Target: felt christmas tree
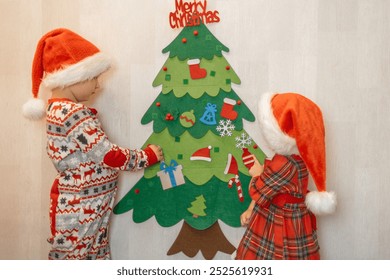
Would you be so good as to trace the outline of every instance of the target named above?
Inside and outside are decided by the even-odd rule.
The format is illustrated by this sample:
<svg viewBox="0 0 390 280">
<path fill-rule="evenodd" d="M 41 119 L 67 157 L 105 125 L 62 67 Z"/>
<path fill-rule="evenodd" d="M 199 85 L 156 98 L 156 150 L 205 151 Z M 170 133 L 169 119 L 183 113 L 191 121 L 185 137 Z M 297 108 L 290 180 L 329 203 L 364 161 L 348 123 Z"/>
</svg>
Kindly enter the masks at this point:
<svg viewBox="0 0 390 280">
<path fill-rule="evenodd" d="M 170 227 L 183 221 L 182 228 L 175 242 L 169 250 L 168 255 L 182 252 L 192 258 L 200 251 L 206 259 L 212 259 L 218 251 L 230 254 L 234 252 L 235 248 L 224 235 L 219 225 L 219 220 L 232 227 L 240 227 L 240 216 L 247 208 L 251 200 L 248 194 L 248 186 L 250 179 L 248 171 L 242 160 L 243 150 L 255 155 L 262 163 L 265 156 L 244 129 L 243 119 L 252 123 L 256 118 L 233 89 L 232 84 L 241 84 L 240 79 L 224 57 L 222 52 L 229 52 L 228 48 L 218 41 L 205 25 L 184 27 L 180 33 L 162 52 L 170 54 L 154 81 L 153 86 L 162 86 L 162 90 L 143 116 L 141 123 L 146 124 L 153 122 L 153 133 L 144 144 L 154 143 L 160 145 L 164 152 L 165 162 L 146 169 L 144 175 L 114 208 L 114 213 L 119 214 L 132 210 L 134 222 L 141 223 L 154 216 L 159 224 L 164 227 Z"/>
<path fill-rule="evenodd" d="M 204 211 L 206 207 L 205 200 L 202 194 L 201 196 L 196 197 L 195 201 L 191 202 L 191 207 L 187 208 L 188 211 L 193 214 L 193 217 L 196 218 L 200 216 L 204 216 L 206 215 L 205 211 Z"/>
</svg>

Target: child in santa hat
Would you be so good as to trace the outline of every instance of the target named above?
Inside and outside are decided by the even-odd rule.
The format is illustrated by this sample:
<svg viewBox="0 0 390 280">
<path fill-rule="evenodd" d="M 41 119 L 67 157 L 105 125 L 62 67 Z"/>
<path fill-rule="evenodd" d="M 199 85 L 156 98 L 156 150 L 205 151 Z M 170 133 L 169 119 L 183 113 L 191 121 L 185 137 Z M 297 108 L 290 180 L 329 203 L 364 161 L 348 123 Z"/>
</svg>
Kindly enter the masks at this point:
<svg viewBox="0 0 390 280">
<path fill-rule="evenodd" d="M 38 43 L 33 62 L 32 73 L 32 86 L 33 98 L 24 105 L 23 112 L 26 117 L 37 121 L 46 115 L 47 152 L 58 172 L 51 189 L 50 220 L 51 230 L 49 259 L 110 259 L 109 232 L 109 223 L 118 183 L 118 171 L 123 170 L 134 171 L 148 167 L 163 159 L 161 148 L 153 144 L 143 150 L 123 148 L 111 143 L 103 130 L 97 115 L 97 111 L 82 104 L 99 90 L 99 76 L 110 68 L 110 61 L 95 45 L 68 29 L 56 29 L 45 34 Z M 53 94 L 47 105 L 38 98 L 41 81 Z"/>
<path fill-rule="evenodd" d="M 271 160 L 266 160 L 263 166 L 256 160 L 249 172 L 252 177 L 249 190 L 252 201 L 248 209 L 241 216 L 241 224 L 248 227 L 237 249 L 236 259 L 320 259 L 315 215 L 332 213 L 336 206 L 335 193 L 326 191 L 325 133 L 322 114 L 318 106 L 308 99 L 301 95 L 293 93 L 277 94 L 267 93 L 262 96 L 259 103 L 259 121 L 261 130 L 266 141 L 275 154 Z M 310 173 L 318 191 L 308 191 L 308 179 Z"/>
</svg>

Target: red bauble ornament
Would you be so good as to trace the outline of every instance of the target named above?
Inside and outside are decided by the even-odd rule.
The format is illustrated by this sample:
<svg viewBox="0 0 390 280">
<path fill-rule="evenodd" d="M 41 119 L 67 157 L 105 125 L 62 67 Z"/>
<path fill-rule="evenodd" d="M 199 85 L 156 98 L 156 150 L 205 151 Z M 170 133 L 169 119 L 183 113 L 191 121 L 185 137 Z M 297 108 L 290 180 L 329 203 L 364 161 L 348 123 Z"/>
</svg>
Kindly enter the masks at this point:
<svg viewBox="0 0 390 280">
<path fill-rule="evenodd" d="M 198 36 L 198 34 L 199 34 L 197 30 L 196 30 L 193 32 L 194 36 Z"/>
<path fill-rule="evenodd" d="M 182 43 L 187 43 L 187 39 L 185 38 L 183 38 L 182 41 Z"/>
</svg>

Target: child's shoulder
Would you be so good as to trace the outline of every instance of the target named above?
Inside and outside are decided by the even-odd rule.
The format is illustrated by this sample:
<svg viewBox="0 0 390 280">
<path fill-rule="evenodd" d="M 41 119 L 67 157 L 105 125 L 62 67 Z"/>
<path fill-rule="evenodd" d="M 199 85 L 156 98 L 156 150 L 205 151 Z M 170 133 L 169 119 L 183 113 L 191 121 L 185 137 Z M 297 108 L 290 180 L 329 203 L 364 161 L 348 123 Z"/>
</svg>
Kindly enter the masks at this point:
<svg viewBox="0 0 390 280">
<path fill-rule="evenodd" d="M 55 99 L 53 100 L 49 100 L 48 110 L 47 111 L 47 115 L 48 119 L 52 119 L 60 121 L 61 120 L 63 121 L 74 115 L 81 113 L 85 115 L 88 111 L 86 106 L 80 103 L 77 103 L 70 100 L 64 99 Z"/>
<path fill-rule="evenodd" d="M 286 164 L 290 161 L 286 156 L 278 154 L 275 154 L 272 159 L 268 160 L 267 158 L 265 161 L 265 166 L 269 167 L 275 170 L 277 170 Z"/>
</svg>

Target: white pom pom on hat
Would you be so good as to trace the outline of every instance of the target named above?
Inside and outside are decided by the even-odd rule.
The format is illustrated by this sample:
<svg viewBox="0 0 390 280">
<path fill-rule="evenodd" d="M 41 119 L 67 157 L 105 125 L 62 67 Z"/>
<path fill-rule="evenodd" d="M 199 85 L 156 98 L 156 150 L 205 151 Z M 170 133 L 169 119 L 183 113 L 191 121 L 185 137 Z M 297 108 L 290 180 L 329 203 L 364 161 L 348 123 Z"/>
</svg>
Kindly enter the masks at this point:
<svg viewBox="0 0 390 280">
<path fill-rule="evenodd" d="M 26 102 L 23 106 L 22 111 L 24 116 L 29 119 L 34 120 L 38 120 L 42 119 L 45 115 L 45 108 L 46 106 L 44 101 L 40 99 L 36 98 L 32 98 Z"/>
<path fill-rule="evenodd" d="M 34 120 L 39 120 L 45 116 L 45 106 L 44 101 L 38 98 L 41 83 L 50 89 L 69 86 L 84 81 L 95 78 L 110 68 L 110 61 L 96 46 L 79 35 L 65 28 L 60 28 L 51 31 L 44 35 L 38 43 L 34 57 L 32 68 L 32 92 L 33 98 L 26 102 L 23 106 L 23 115 L 27 118 Z"/>
</svg>

